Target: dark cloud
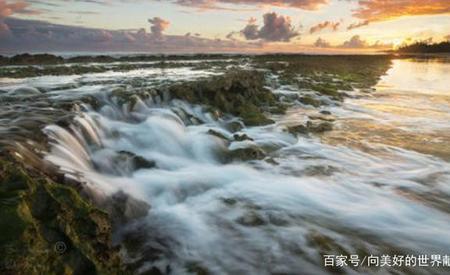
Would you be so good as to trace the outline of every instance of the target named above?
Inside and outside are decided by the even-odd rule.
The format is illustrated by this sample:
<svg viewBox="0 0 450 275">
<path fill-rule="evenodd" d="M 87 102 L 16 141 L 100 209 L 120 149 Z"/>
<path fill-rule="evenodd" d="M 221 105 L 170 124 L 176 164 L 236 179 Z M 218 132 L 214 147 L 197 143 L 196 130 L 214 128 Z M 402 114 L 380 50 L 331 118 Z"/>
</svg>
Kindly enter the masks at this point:
<svg viewBox="0 0 450 275">
<path fill-rule="evenodd" d="M 248 23 L 242 31 L 241 29 L 241 34 L 248 40 L 255 40 L 260 38 L 259 35 L 259 28 L 257 24 L 256 25 L 256 20 L 255 18 L 251 18 Z"/>
<path fill-rule="evenodd" d="M 148 22 L 152 24 L 150 28 L 152 34 L 158 37 L 162 37 L 163 33 L 163 31 L 167 29 L 169 27 L 170 23 L 171 22 L 162 19 L 158 17 L 155 17 L 151 19 L 148 19 Z"/>
<path fill-rule="evenodd" d="M 274 12 L 264 14 L 263 19 L 263 25 L 260 29 L 256 23 L 256 19 L 252 18 L 243 30 L 241 30 L 241 34 L 248 40 L 260 40 L 273 42 L 277 41 L 288 42 L 294 37 L 298 36 L 299 34 L 291 24 L 291 19 L 286 16 L 278 15 Z"/>
<path fill-rule="evenodd" d="M 204 9 L 228 9 L 223 5 L 254 5 L 261 6 L 263 5 L 279 7 L 290 7 L 308 10 L 318 10 L 321 6 L 329 3 L 329 0 L 171 0 L 172 2 L 183 6 Z M 240 10 L 238 9 L 232 9 L 235 10 Z"/>
<path fill-rule="evenodd" d="M 365 40 L 363 39 L 358 35 L 354 35 L 348 40 L 343 42 L 341 46 L 337 46 L 341 48 L 358 49 L 365 49 L 363 48 L 370 49 L 381 49 L 392 48 L 393 46 L 392 44 L 388 44 L 382 43 L 379 41 L 374 42 L 376 43 L 370 44 Z"/>
<path fill-rule="evenodd" d="M 313 45 L 315 46 L 315 47 L 326 48 L 330 47 L 330 43 L 323 39 L 319 37 L 315 42 Z"/>
<path fill-rule="evenodd" d="M 329 28 L 334 31 L 337 31 L 340 25 L 340 22 L 337 22 L 325 21 L 311 27 L 309 31 L 311 35 L 312 33 L 318 32 L 324 29 Z"/>
<path fill-rule="evenodd" d="M 6 18 L 5 22 L 9 27 L 9 35 L 0 39 L 0 52 L 9 52 L 13 53 L 22 52 L 32 52 L 97 51 L 147 52 L 151 53 L 168 52 L 215 52 L 219 51 L 228 52 L 257 49 L 261 46 L 258 43 L 211 39 L 190 35 L 164 35 L 164 39 L 157 37 L 152 33 L 147 32 L 145 29 L 131 30 L 111 30 L 87 28 L 54 24 L 42 21 L 29 20 L 25 20 L 14 18 Z"/>
<path fill-rule="evenodd" d="M 360 28 L 360 27 L 369 25 L 369 21 L 367 20 L 361 22 L 355 23 L 350 24 L 347 28 L 347 30 L 351 30 L 356 28 Z"/>
</svg>

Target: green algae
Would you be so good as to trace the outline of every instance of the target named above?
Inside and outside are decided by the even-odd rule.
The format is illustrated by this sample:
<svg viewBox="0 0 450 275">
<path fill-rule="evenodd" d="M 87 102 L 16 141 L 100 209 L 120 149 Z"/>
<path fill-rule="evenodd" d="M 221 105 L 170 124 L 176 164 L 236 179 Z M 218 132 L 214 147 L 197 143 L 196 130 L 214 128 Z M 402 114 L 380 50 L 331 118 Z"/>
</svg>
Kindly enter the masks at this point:
<svg viewBox="0 0 450 275">
<path fill-rule="evenodd" d="M 0 231 L 0 248 L 5 264 L 1 267 L 7 272 L 25 274 L 103 274 L 107 273 L 120 274 L 125 273 L 116 250 L 111 246 L 111 228 L 108 215 L 80 197 L 78 193 L 71 187 L 56 183 L 47 177 L 35 171 L 30 171 L 9 157 L 1 157 L 0 162 L 1 166 L 0 181 L 1 214 Z"/>
<path fill-rule="evenodd" d="M 250 126 L 270 124 L 274 122 L 266 116 L 265 112 L 269 110 L 271 106 L 275 106 L 279 105 L 275 96 L 268 89 L 264 87 L 265 82 L 264 75 L 260 73 L 251 71 L 229 71 L 228 73 L 208 79 L 193 82 L 189 82 L 171 86 L 167 89 L 172 97 L 185 100 L 191 103 L 202 104 L 216 108 L 222 112 L 233 114 L 242 118 L 245 124 Z M 284 111 L 277 109 L 277 112 Z"/>
</svg>

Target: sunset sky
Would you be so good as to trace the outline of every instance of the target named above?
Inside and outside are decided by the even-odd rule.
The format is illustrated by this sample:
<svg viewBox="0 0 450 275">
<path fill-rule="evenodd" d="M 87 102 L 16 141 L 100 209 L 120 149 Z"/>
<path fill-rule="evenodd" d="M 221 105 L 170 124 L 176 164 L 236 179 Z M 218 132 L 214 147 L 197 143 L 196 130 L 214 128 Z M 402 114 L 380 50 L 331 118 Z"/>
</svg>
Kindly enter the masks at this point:
<svg viewBox="0 0 450 275">
<path fill-rule="evenodd" d="M 312 53 L 375 52 L 420 40 L 431 40 L 437 42 L 450 39 L 450 0 L 280 0 L 30 0 L 26 1 L 0 0 L 0 52 L 14 52 L 33 51 L 38 52 L 93 51 L 182 52 L 306 52 Z"/>
</svg>

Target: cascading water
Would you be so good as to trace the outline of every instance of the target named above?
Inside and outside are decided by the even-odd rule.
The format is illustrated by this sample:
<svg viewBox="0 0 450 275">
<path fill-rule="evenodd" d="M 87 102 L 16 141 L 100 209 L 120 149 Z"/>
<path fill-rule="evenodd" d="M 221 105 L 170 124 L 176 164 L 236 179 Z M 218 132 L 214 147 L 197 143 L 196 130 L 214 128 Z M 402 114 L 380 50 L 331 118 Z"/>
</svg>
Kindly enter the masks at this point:
<svg viewBox="0 0 450 275">
<path fill-rule="evenodd" d="M 450 246 L 450 219 L 447 213 L 412 194 L 433 194 L 435 188 L 448 195 L 450 164 L 435 157 L 395 147 L 376 144 L 366 144 L 366 150 L 324 143 L 318 138 L 296 137 L 284 130 L 290 115 L 277 118 L 276 124 L 262 127 L 252 127 L 241 129 L 251 140 L 229 142 L 208 132 L 212 129 L 226 137 L 234 136 L 226 126 L 228 121 L 216 118 L 201 107 L 176 100 L 165 101 L 139 97 L 133 105 L 118 103 L 117 99 L 103 99 L 103 107 L 96 111 L 85 105 L 68 130 L 55 125 L 44 128 L 53 145 L 46 159 L 60 167 L 67 175 L 85 183 L 85 189 L 99 197 L 110 197 L 120 191 L 151 206 L 146 216 L 122 225 L 117 231 L 117 242 L 133 240 L 138 243 L 124 249 L 127 261 L 138 266 L 140 273 L 156 267 L 160 270 L 177 274 L 208 271 L 214 274 L 298 274 L 324 274 L 322 254 L 349 254 L 355 251 L 365 255 L 397 252 L 401 254 L 444 254 Z M 226 157 L 230 150 L 255 146 L 267 149 L 268 155 L 265 159 L 248 161 L 230 160 Z M 419 184 L 420 180 L 437 175 L 433 186 Z M 146 165 L 137 165 L 136 158 L 140 159 Z"/>
</svg>

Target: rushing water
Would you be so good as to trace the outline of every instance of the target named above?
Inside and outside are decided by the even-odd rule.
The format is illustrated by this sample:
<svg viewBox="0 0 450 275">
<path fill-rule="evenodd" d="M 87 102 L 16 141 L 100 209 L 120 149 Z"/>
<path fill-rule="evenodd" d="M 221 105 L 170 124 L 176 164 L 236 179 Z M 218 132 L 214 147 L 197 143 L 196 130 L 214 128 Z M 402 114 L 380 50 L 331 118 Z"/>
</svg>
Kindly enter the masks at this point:
<svg viewBox="0 0 450 275">
<path fill-rule="evenodd" d="M 449 83 L 450 63 L 407 60 L 393 60 L 393 66 L 377 85 L 375 92 L 346 100 L 343 105 L 328 108 L 335 116 L 335 130 L 319 137 L 295 137 L 284 130 L 285 126 L 302 120 L 306 114 L 318 114 L 317 110 L 300 105 L 289 110 L 285 116 L 277 116 L 275 125 L 246 128 L 241 130 L 254 140 L 228 143 L 208 133 L 211 128 L 225 136 L 232 136 L 225 126 L 226 121 L 216 119 L 203 108 L 178 101 L 167 102 L 151 97 L 138 101 L 132 111 L 111 99 L 97 112 L 84 105 L 70 132 L 58 126 L 48 126 L 45 130 L 52 140 L 52 151 L 45 157 L 59 166 L 70 176 L 84 179 L 89 190 L 99 197 L 113 195 L 120 190 L 151 205 L 148 215 L 143 219 L 124 225 L 117 234 L 117 242 L 139 234 L 139 245 L 132 251 L 125 252 L 129 262 L 137 262 L 141 272 L 154 267 L 179 274 L 206 269 L 214 274 L 321 274 L 327 272 L 323 267 L 323 254 L 347 255 L 394 254 L 448 254 L 450 245 L 450 142 L 450 96 Z M 271 159 L 225 163 L 222 157 L 226 147 L 233 148 L 260 146 L 269 150 Z M 117 161 L 121 150 L 155 161 L 156 168 L 134 170 L 126 160 Z M 54 92 L 54 96 L 73 96 L 76 89 L 68 93 Z M 118 76 L 101 74 L 95 77 L 107 80 Z M 94 85 L 81 90 L 87 92 L 101 90 Z M 174 74 L 182 76 L 192 72 L 181 71 Z M 364 273 L 376 273 L 376 269 L 367 269 Z M 385 273 L 395 268 L 385 268 Z M 354 272 L 348 267 L 346 273 Z"/>
</svg>

